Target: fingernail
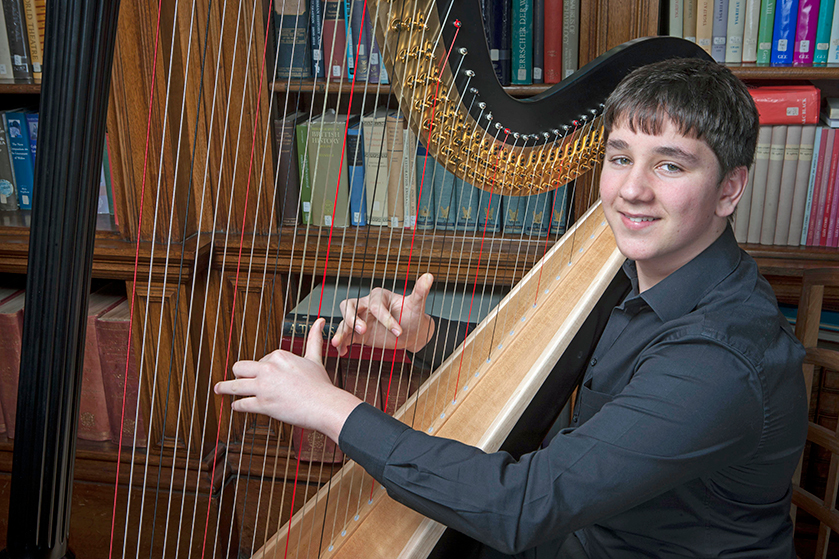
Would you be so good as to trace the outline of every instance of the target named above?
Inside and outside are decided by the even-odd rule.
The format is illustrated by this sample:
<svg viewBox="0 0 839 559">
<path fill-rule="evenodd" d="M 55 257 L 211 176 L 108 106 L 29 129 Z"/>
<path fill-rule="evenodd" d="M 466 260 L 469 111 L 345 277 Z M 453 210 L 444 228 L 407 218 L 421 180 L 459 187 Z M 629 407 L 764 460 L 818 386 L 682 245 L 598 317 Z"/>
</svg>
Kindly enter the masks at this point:
<svg viewBox="0 0 839 559">
<path fill-rule="evenodd" d="M 392 333 L 397 337 L 401 335 L 401 333 L 398 328 L 394 328 L 393 330 L 392 328 Z"/>
<path fill-rule="evenodd" d="M 362 334 L 363 333 L 361 329 L 361 325 L 360 324 L 356 324 L 354 327 L 355 331 L 360 334 Z"/>
</svg>

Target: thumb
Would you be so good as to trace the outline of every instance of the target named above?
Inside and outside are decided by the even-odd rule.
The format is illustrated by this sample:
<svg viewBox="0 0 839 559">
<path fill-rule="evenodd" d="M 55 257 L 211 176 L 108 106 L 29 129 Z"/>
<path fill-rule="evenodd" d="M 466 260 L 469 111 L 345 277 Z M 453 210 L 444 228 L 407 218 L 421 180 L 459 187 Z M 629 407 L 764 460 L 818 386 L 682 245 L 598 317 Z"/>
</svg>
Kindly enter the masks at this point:
<svg viewBox="0 0 839 559">
<path fill-rule="evenodd" d="M 325 319 L 319 317 L 311 327 L 308 336 L 304 357 L 309 360 L 322 365 L 323 334 L 323 330 L 325 323 Z"/>
<path fill-rule="evenodd" d="M 428 273 L 425 273 L 417 280 L 410 296 L 411 303 L 419 308 L 424 310 L 425 306 L 425 301 L 429 294 L 434 279 L 432 274 Z"/>
</svg>

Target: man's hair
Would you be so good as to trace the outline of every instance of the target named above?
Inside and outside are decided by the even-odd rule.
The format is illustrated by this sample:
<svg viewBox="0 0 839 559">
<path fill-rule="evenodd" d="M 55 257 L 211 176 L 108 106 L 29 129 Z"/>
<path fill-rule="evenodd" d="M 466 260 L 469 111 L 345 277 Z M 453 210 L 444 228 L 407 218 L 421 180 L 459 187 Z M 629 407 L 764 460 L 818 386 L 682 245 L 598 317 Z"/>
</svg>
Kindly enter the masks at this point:
<svg viewBox="0 0 839 559">
<path fill-rule="evenodd" d="M 721 179 L 730 171 L 740 166 L 751 167 L 754 157 L 759 126 L 758 113 L 753 100 L 745 85 L 725 67 L 715 62 L 694 58 L 679 58 L 650 64 L 635 70 L 623 79 L 607 100 L 604 112 L 604 122 L 607 136 L 614 126 L 627 126 L 631 131 L 654 135 L 660 134 L 666 121 L 671 121 L 683 135 L 705 141 L 717 157 L 721 168 Z"/>
</svg>

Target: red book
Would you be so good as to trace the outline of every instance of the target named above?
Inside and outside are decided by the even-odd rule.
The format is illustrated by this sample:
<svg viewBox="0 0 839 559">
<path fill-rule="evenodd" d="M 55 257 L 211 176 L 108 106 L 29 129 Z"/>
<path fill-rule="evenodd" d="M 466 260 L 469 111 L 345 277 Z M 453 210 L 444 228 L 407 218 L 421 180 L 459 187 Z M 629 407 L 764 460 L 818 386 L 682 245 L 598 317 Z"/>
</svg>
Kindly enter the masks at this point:
<svg viewBox="0 0 839 559">
<path fill-rule="evenodd" d="M 324 16 L 322 38 L 326 73 L 328 78 L 340 82 L 346 74 L 346 30 L 342 2 L 338 0 L 327 0 L 324 5 Z"/>
<path fill-rule="evenodd" d="M 23 320 L 23 309 L 25 301 L 25 293 L 21 290 L 0 305 L 0 353 L 0 400 L 8 437 L 13 439 L 15 430 L 15 420 L 21 348 Z"/>
<path fill-rule="evenodd" d="M 825 160 L 829 164 L 835 133 L 835 129 L 824 129 L 821 136 L 819 158 L 817 163 L 813 197 L 811 200 L 811 209 L 809 219 L 806 246 L 817 246 L 820 234 L 819 225 L 824 207 L 824 200 L 827 188 L 822 185 L 826 181 Z"/>
<path fill-rule="evenodd" d="M 816 124 L 819 118 L 820 104 L 820 90 L 813 86 L 768 86 L 749 89 L 757 107 L 761 125 L 773 125 Z"/>
<path fill-rule="evenodd" d="M 819 246 L 827 246 L 829 237 L 831 215 L 835 218 L 834 205 L 838 203 L 835 199 L 835 188 L 837 173 L 837 167 L 839 164 L 839 134 L 833 133 L 833 147 L 830 161 L 829 174 L 826 183 L 822 186 L 827 189 L 823 214 L 822 215 Z"/>
<path fill-rule="evenodd" d="M 24 293 L 23 291 L 12 288 L 0 287 L 0 305 L 1 305 L 16 295 Z M 0 434 L 5 433 L 7 429 L 4 415 L 3 414 L 2 402 L 0 397 Z M 0 342 L 0 362 L 2 362 L 4 349 L 4 346 Z"/>
<path fill-rule="evenodd" d="M 562 76 L 562 40 L 563 18 L 563 0 L 544 0 L 544 23 L 545 29 L 551 31 L 545 33 L 544 40 L 544 82 L 548 84 L 553 83 L 560 83 Z"/>
<path fill-rule="evenodd" d="M 130 446 L 134 443 L 135 423 L 136 416 L 137 447 L 145 447 L 147 434 L 143 414 L 136 415 L 139 390 L 139 372 L 133 349 L 129 347 L 129 324 L 130 306 L 127 299 L 123 299 L 120 303 L 100 315 L 96 321 L 96 331 L 102 376 L 109 421 L 111 428 L 110 440 L 116 444 L 120 443 L 120 432 L 122 432 L 122 445 Z M 127 387 L 125 382 L 126 359 L 128 359 Z M 125 391 L 125 410 L 123 423 L 123 395 Z"/>
<path fill-rule="evenodd" d="M 89 297 L 84 355 L 83 375 L 77 435 L 80 439 L 98 441 L 106 441 L 111 439 L 111 431 L 97 338 L 96 324 L 98 317 L 119 303 L 121 296 L 100 292 L 94 292 Z"/>
</svg>

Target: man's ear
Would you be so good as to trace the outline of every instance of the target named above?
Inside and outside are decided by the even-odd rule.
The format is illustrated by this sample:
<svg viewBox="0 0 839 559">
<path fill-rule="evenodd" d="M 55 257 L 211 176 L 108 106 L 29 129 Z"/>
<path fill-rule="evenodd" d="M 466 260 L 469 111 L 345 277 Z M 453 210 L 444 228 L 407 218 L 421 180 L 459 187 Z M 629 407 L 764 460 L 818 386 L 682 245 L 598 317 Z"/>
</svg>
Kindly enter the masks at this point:
<svg viewBox="0 0 839 559">
<path fill-rule="evenodd" d="M 740 166 L 728 172 L 722 181 L 719 187 L 719 196 L 716 211 L 716 215 L 720 217 L 727 217 L 733 214 L 739 201 L 743 194 L 748 181 L 749 171 L 745 166 Z"/>
</svg>

